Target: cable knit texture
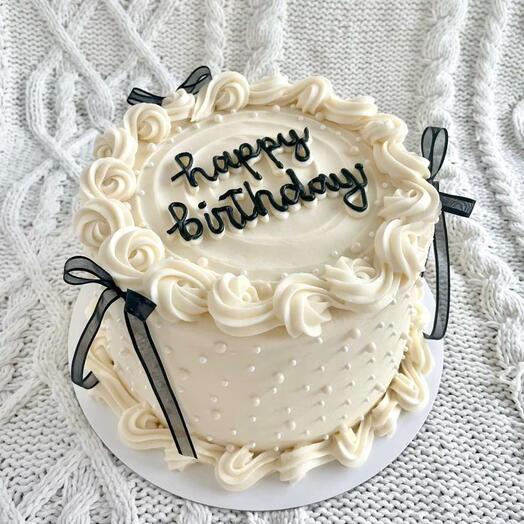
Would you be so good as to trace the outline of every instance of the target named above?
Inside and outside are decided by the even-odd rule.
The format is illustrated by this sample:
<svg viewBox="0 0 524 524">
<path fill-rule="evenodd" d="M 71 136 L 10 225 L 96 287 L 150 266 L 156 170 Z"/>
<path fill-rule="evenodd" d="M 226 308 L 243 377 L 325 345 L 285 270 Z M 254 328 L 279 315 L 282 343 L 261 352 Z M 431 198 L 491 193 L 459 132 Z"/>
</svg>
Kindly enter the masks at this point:
<svg viewBox="0 0 524 524">
<path fill-rule="evenodd" d="M 518 523 L 524 513 L 524 492 L 521 480 L 524 389 L 523 208 L 524 188 L 518 175 L 524 168 L 523 3 L 498 0 L 397 0 L 390 2 L 302 2 L 279 0 L 224 1 L 154 0 L 33 0 L 28 2 L 0 1 L 0 200 L 1 317 L 0 349 L 0 522 L 125 523 L 146 522 L 292 524 L 347 522 L 455 522 Z M 429 124 L 448 127 L 451 137 L 449 157 L 441 174 L 443 191 L 475 197 L 479 203 L 471 220 L 448 217 L 453 285 L 453 297 L 443 380 L 434 408 L 417 438 L 390 467 L 349 493 L 303 508 L 279 512 L 243 513 L 199 505 L 159 490 L 131 472 L 107 451 L 81 414 L 68 377 L 66 359 L 67 325 L 77 291 L 61 283 L 61 270 L 65 256 L 81 252 L 71 224 L 76 210 L 79 176 L 90 177 L 89 198 L 124 198 L 131 179 L 122 164 L 100 161 L 92 172 L 83 174 L 96 135 L 122 120 L 126 95 L 134 85 L 165 95 L 171 93 L 194 67 L 207 62 L 214 72 L 236 69 L 252 81 L 263 75 L 281 72 L 292 81 L 319 73 L 330 78 L 339 96 L 373 95 L 383 110 L 403 118 L 411 129 L 406 144 L 416 150 L 421 130 Z M 121 251 L 122 272 L 129 279 L 146 270 Z M 187 297 L 180 314 L 193 315 L 200 305 L 198 293 Z M 141 124 L 138 118 L 128 124 L 139 133 L 162 133 L 162 127 Z M 116 133 L 101 144 L 100 156 L 121 143 Z M 101 237 L 86 215 L 80 227 L 89 228 L 95 246 Z M 127 221 L 124 211 L 108 218 L 107 228 Z M 149 258 L 159 254 L 153 238 Z M 123 156 L 135 154 L 130 148 L 118 151 Z M 103 215 L 103 204 L 91 212 Z"/>
</svg>

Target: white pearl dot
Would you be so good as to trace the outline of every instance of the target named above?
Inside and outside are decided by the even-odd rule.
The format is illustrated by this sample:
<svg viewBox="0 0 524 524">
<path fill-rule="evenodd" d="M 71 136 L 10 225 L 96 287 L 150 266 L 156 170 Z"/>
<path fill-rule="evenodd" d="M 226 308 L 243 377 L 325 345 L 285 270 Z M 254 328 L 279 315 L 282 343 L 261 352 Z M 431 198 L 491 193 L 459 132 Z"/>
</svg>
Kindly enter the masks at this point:
<svg viewBox="0 0 524 524">
<path fill-rule="evenodd" d="M 251 365 L 248 367 L 248 371 L 252 373 L 253 372 L 254 372 L 256 368 L 255 367 L 254 365 Z"/>
<path fill-rule="evenodd" d="M 332 394 L 333 390 L 332 386 L 330 385 L 326 385 L 323 389 L 324 393 L 328 394 Z"/>
<path fill-rule="evenodd" d="M 371 353 L 376 351 L 377 347 L 375 343 L 373 341 L 365 346 L 364 347 L 364 351 L 369 352 Z"/>
<path fill-rule="evenodd" d="M 279 452 L 280 449 L 279 446 L 274 446 L 273 449 L 274 452 Z"/>
<path fill-rule="evenodd" d="M 239 433 L 238 432 L 236 429 L 232 429 L 231 432 L 232 435 L 235 436 Z"/>
<path fill-rule="evenodd" d="M 329 441 L 329 436 L 330 435 L 326 434 L 323 436 L 323 440 L 327 441 L 328 439 Z"/>
<path fill-rule="evenodd" d="M 289 422 L 288 420 L 288 426 L 291 431 L 294 431 L 296 428 L 296 422 L 294 420 L 290 420 Z"/>
<path fill-rule="evenodd" d="M 222 388 L 223 387 L 228 387 L 230 383 L 229 380 L 225 379 L 221 381 Z"/>
<path fill-rule="evenodd" d="M 276 387 L 272 387 L 271 389 L 271 393 L 273 394 L 277 394 L 278 392 L 278 388 Z"/>
<path fill-rule="evenodd" d="M 291 359 L 293 360 L 290 360 L 290 364 L 293 368 L 294 367 L 297 365 L 297 361 L 295 359 Z"/>
<path fill-rule="evenodd" d="M 321 372 L 325 372 L 326 371 L 326 367 L 323 365 L 322 364 L 319 368 L 320 373 Z"/>
<path fill-rule="evenodd" d="M 229 443 L 226 447 L 226 449 L 229 453 L 234 452 L 236 448 L 235 447 L 234 445 L 230 444 Z"/>
<path fill-rule="evenodd" d="M 282 434 L 279 432 L 277 432 L 275 436 L 276 436 L 276 439 L 280 440 L 282 438 Z"/>
<path fill-rule="evenodd" d="M 212 413 L 212 418 L 215 420 L 219 420 L 221 418 L 221 414 L 220 411 L 216 410 L 215 409 Z"/>
<path fill-rule="evenodd" d="M 209 263 L 209 260 L 205 257 L 201 257 L 197 258 L 197 264 L 201 267 L 207 267 Z"/>
<path fill-rule="evenodd" d="M 214 395 L 210 396 L 210 398 L 211 402 L 216 403 L 218 402 L 218 397 L 215 395 Z"/>
<path fill-rule="evenodd" d="M 310 434 L 310 430 L 308 429 L 307 428 L 304 432 L 306 436 L 309 436 Z"/>
<path fill-rule="evenodd" d="M 210 442 L 214 441 L 213 440 L 213 437 L 209 435 L 206 437 L 206 440 Z"/>
<path fill-rule="evenodd" d="M 292 410 L 292 408 L 290 407 L 286 407 L 286 412 L 287 414 L 291 414 Z"/>
<path fill-rule="evenodd" d="M 255 354 L 260 354 L 262 350 L 262 347 L 260 346 L 256 346 L 254 349 Z"/>
<path fill-rule="evenodd" d="M 320 421 L 325 422 L 326 420 L 326 416 L 324 415 L 322 415 L 319 417 Z"/>
<path fill-rule="evenodd" d="M 342 347 L 342 351 L 346 353 L 349 352 L 350 348 L 349 345 L 345 344 L 347 345 L 345 345 Z"/>
<path fill-rule="evenodd" d="M 214 344 L 214 349 L 216 353 L 221 354 L 225 353 L 227 349 L 227 344 L 226 344 L 223 342 L 218 342 Z"/>
<path fill-rule="evenodd" d="M 319 338 L 318 336 L 316 340 L 317 342 L 317 343 L 321 344 L 323 343 L 323 339 L 320 335 Z"/>
<path fill-rule="evenodd" d="M 259 406 L 261 401 L 259 397 L 257 396 L 253 397 L 252 398 L 252 404 L 254 407 L 258 407 Z"/>
<path fill-rule="evenodd" d="M 360 329 L 356 328 L 352 328 L 348 333 L 348 337 L 353 339 L 357 339 L 360 338 L 361 334 L 361 333 Z"/>
<path fill-rule="evenodd" d="M 321 400 L 318 402 L 321 407 L 324 407 L 325 405 L 325 401 L 323 400 Z"/>
<path fill-rule="evenodd" d="M 199 359 L 199 362 L 202 364 L 206 364 L 208 360 L 207 357 L 203 356 L 202 355 Z"/>
<path fill-rule="evenodd" d="M 309 392 L 311 390 L 311 386 L 309 385 L 304 385 L 304 387 L 303 387 L 306 392 Z"/>
<path fill-rule="evenodd" d="M 256 422 L 257 419 L 256 416 L 251 416 L 250 418 L 251 422 L 254 422 L 252 423 Z"/>
</svg>

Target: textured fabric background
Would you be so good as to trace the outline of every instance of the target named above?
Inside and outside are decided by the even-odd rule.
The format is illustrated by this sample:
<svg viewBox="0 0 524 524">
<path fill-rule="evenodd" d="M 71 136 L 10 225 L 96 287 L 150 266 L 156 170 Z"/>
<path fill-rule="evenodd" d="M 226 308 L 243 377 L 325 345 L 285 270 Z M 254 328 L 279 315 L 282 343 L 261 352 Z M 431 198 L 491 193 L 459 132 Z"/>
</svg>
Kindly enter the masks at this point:
<svg viewBox="0 0 524 524">
<path fill-rule="evenodd" d="M 0 523 L 177 522 L 188 524 L 213 523 L 465 522 L 514 523 L 524 521 L 523 434 L 524 336 L 524 2 L 495 0 L 329 0 L 319 1 L 273 0 L 0 0 L 0 287 L 1 291 L 0 376 Z M 442 176 L 444 190 L 474 197 L 478 203 L 471 220 L 449 218 L 453 287 L 453 302 L 442 385 L 435 406 L 420 434 L 396 462 L 361 487 L 324 502 L 286 512 L 242 513 L 205 507 L 170 495 L 143 481 L 113 457 L 88 427 L 74 397 L 66 366 L 66 332 L 75 291 L 61 283 L 64 258 L 81 251 L 70 226 L 80 170 L 89 159 L 91 142 L 98 131 L 122 118 L 126 93 L 136 85 L 166 94 L 200 63 L 207 63 L 214 71 L 231 69 L 245 72 L 250 79 L 279 71 L 294 80 L 314 73 L 329 76 L 340 95 L 373 94 L 382 110 L 405 118 L 411 130 L 409 145 L 417 150 L 421 130 L 428 124 L 449 127 L 453 146 Z"/>
</svg>

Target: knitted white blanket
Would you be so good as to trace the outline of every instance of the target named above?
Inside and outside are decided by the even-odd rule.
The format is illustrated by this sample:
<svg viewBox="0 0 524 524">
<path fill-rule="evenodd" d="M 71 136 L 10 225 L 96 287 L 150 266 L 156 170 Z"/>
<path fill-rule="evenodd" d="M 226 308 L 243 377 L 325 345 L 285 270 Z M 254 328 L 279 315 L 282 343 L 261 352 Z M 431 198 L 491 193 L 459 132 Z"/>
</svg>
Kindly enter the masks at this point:
<svg viewBox="0 0 524 524">
<path fill-rule="evenodd" d="M 524 484 L 522 480 L 524 416 L 524 74 L 524 2 L 505 0 L 354 0 L 350 1 L 222 0 L 0 0 L 0 287 L 1 291 L 0 374 L 0 522 L 86 523 L 91 522 L 269 523 L 344 522 L 522 522 L 524 515 Z M 374 95 L 380 108 L 406 120 L 411 129 L 409 144 L 417 150 L 421 130 L 428 125 L 447 126 L 453 144 L 442 176 L 442 190 L 477 198 L 477 206 L 470 220 L 448 216 L 452 262 L 453 298 L 442 387 L 431 415 L 419 435 L 397 461 L 359 488 L 319 504 L 285 512 L 245 513 L 210 508 L 169 495 L 138 477 L 109 453 L 88 426 L 75 400 L 66 365 L 66 333 L 75 291 L 60 280 L 64 258 L 81 251 L 70 227 L 81 168 L 87 161 L 94 134 L 121 118 L 127 94 L 134 85 L 164 94 L 175 88 L 195 66 L 207 64 L 214 70 L 241 70 L 251 79 L 279 71 L 293 79 L 321 73 L 331 79 L 339 95 Z"/>
</svg>

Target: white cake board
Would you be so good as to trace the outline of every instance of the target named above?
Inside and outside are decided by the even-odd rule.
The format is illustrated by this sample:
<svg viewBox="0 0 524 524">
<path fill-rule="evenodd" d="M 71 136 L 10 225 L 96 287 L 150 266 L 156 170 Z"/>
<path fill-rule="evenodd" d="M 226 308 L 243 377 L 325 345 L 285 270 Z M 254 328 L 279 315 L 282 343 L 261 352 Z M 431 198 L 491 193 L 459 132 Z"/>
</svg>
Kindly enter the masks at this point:
<svg viewBox="0 0 524 524">
<path fill-rule="evenodd" d="M 316 503 L 352 489 L 371 478 L 395 460 L 415 437 L 422 426 L 430 411 L 439 387 L 443 364 L 443 341 L 428 341 L 434 360 L 433 368 L 427 377 L 429 396 L 427 404 L 417 412 L 401 412 L 396 432 L 387 437 L 375 437 L 369 458 L 362 466 L 355 468 L 346 468 L 335 461 L 312 470 L 300 481 L 294 484 L 279 481 L 277 473 L 266 477 L 247 490 L 239 492 L 227 492 L 216 483 L 213 466 L 202 464 L 191 465 L 183 472 L 169 471 L 163 457 L 163 450 L 132 450 L 120 441 L 117 431 L 117 418 L 105 403 L 94 400 L 88 390 L 74 385 L 75 393 L 89 423 L 110 451 L 137 474 L 161 488 L 178 496 L 207 505 L 236 510 L 261 511 L 286 509 Z M 95 292 L 101 292 L 98 285 L 84 285 L 73 308 L 68 340 L 69 363 L 86 320 L 84 313 Z M 426 283 L 423 304 L 430 312 L 434 312 L 434 300 Z"/>
</svg>

